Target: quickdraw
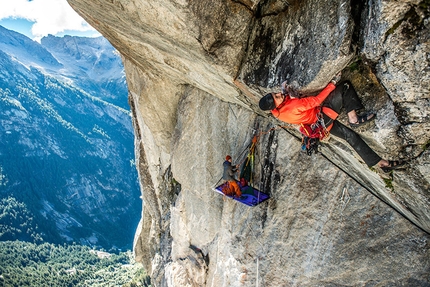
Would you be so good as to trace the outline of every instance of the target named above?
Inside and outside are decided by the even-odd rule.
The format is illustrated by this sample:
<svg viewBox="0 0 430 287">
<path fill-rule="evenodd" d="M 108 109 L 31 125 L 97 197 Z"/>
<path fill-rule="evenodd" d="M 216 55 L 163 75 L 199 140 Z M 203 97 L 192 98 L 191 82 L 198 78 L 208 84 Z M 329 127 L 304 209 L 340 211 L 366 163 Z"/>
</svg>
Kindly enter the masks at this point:
<svg viewBox="0 0 430 287">
<path fill-rule="evenodd" d="M 317 154 L 319 152 L 318 149 L 319 142 L 323 140 L 328 139 L 330 134 L 328 129 L 326 127 L 324 122 L 323 115 L 320 108 L 317 114 L 317 121 L 311 125 L 307 124 L 301 124 L 299 129 L 302 134 L 302 151 L 306 152 L 306 154 L 310 156 L 313 153 Z"/>
<path fill-rule="evenodd" d="M 311 138 L 318 138 L 319 140 L 323 140 L 329 137 L 329 131 L 326 127 L 324 122 L 323 115 L 320 108 L 319 108 L 319 112 L 317 114 L 317 118 L 318 118 L 316 122 L 312 124 L 305 124 L 301 123 L 299 129 L 303 136 Z"/>
</svg>

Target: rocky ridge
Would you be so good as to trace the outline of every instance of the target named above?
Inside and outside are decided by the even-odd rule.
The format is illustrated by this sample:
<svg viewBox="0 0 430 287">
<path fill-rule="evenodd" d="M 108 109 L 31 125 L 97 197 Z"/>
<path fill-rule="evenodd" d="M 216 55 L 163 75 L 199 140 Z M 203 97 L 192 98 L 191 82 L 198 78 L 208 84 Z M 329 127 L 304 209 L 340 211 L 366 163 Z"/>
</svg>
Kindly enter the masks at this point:
<svg viewBox="0 0 430 287">
<path fill-rule="evenodd" d="M 123 54 L 136 133 L 135 148 L 144 205 L 144 212 L 135 242 L 136 257 L 146 265 L 156 286 L 328 286 L 424 286 L 428 286 L 430 217 L 429 170 L 429 60 L 429 1 L 423 1 L 285 1 L 281 0 L 205 1 L 183 1 L 179 0 L 147 1 L 119 0 L 104 1 L 68 0 L 72 7 L 105 36 Z M 322 149 L 323 155 L 309 158 L 301 153 L 297 131 L 269 117 L 257 108 L 258 99 L 266 92 L 277 89 L 283 80 L 297 81 L 305 92 L 319 91 L 339 70 L 355 86 L 367 109 L 377 111 L 376 123 L 359 130 L 363 138 L 384 158 L 394 159 L 400 157 L 408 162 L 406 169 L 389 174 L 367 167 L 346 144 L 332 137 Z M 222 198 L 211 190 L 221 176 L 223 159 L 227 153 L 237 158 L 255 133 L 260 133 L 255 185 L 272 195 L 270 200 L 252 209 Z"/>
</svg>

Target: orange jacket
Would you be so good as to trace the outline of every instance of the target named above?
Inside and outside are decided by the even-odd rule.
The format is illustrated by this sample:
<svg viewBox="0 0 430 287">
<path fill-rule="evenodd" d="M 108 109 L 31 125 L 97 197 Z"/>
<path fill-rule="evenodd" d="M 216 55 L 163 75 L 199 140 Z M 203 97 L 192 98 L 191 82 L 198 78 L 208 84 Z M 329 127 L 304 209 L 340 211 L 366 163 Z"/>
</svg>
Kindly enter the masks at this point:
<svg viewBox="0 0 430 287">
<path fill-rule="evenodd" d="M 304 98 L 290 98 L 287 94 L 285 101 L 278 108 L 271 111 L 273 115 L 282 121 L 292 124 L 312 124 L 316 122 L 317 118 L 318 108 L 322 103 L 335 88 L 336 86 L 330 82 L 317 96 L 313 96 Z"/>
</svg>

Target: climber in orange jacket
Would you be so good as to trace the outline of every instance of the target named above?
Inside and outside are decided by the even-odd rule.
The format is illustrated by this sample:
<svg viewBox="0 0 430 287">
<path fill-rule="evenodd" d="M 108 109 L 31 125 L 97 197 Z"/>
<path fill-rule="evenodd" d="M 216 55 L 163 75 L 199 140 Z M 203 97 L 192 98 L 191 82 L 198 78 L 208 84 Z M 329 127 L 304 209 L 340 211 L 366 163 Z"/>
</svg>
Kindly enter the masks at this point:
<svg viewBox="0 0 430 287">
<path fill-rule="evenodd" d="M 336 87 L 334 83 L 330 82 L 316 97 L 297 98 L 292 95 L 293 91 L 292 86 L 284 86 L 284 93 L 272 93 L 265 96 L 270 98 L 272 97 L 276 106 L 275 108 L 270 107 L 272 114 L 280 120 L 292 124 L 314 124 L 318 119 L 319 108 L 323 102 Z M 264 104 L 266 99 L 262 98 L 260 101 L 260 108 L 264 109 Z M 286 89 L 290 90 L 290 95 L 286 94 Z M 283 85 L 285 85 L 284 81 Z"/>
<path fill-rule="evenodd" d="M 326 128 L 333 135 L 341 138 L 347 141 L 351 146 L 355 150 L 368 166 L 378 165 L 385 173 L 404 165 L 399 161 L 387 161 L 376 154 L 361 138 L 357 133 L 340 123 L 336 119 L 342 108 L 345 108 L 348 116 L 350 127 L 354 128 L 375 119 L 375 114 L 367 114 L 357 115 L 356 111 L 363 108 L 363 106 L 355 90 L 350 82 L 344 82 L 336 87 L 336 83 L 341 79 L 339 73 L 317 96 L 303 97 L 297 91 L 298 85 L 294 83 L 287 85 L 286 82 L 282 83 L 282 93 L 269 93 L 260 99 L 259 105 L 262 110 L 270 110 L 273 115 L 280 120 L 292 124 L 315 124 L 318 120 L 318 114 L 322 114 L 324 124 Z"/>
</svg>

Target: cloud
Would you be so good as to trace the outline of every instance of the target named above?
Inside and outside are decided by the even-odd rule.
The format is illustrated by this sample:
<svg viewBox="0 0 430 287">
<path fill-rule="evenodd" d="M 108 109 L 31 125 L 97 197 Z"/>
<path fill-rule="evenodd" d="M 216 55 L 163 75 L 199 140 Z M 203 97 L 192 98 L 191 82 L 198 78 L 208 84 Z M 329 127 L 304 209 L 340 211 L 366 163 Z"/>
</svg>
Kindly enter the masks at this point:
<svg viewBox="0 0 430 287">
<path fill-rule="evenodd" d="M 96 31 L 92 27 L 81 18 L 69 5 L 66 0 L 34 0 L 30 1 L 26 0 L 15 0 L 11 1 L 7 0 L 1 2 L 0 19 L 11 18 L 22 18 L 35 23 L 32 26 L 31 32 L 35 38 L 41 39 L 40 38 L 49 34 L 55 35 L 68 30 L 77 31 Z"/>
</svg>

